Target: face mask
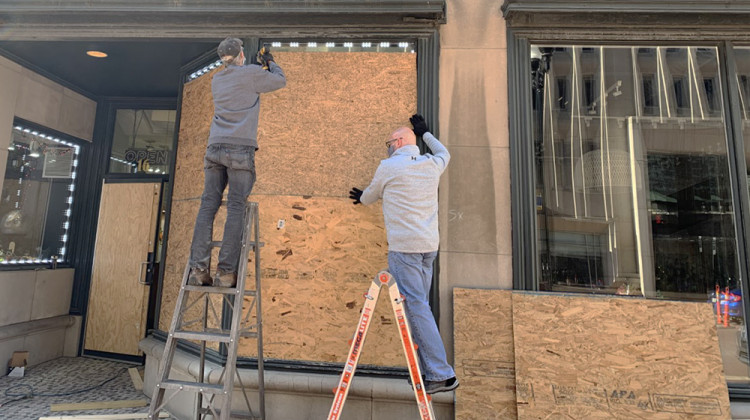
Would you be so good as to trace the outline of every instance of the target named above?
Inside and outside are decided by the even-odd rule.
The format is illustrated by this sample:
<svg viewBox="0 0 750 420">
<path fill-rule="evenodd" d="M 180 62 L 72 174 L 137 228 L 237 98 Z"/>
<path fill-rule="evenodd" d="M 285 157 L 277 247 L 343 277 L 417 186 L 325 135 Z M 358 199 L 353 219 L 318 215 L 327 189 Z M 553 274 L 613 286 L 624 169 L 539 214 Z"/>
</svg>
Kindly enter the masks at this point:
<svg viewBox="0 0 750 420">
<path fill-rule="evenodd" d="M 388 148 L 387 151 L 388 157 L 391 157 L 395 151 L 396 149 L 392 143 Z"/>
</svg>

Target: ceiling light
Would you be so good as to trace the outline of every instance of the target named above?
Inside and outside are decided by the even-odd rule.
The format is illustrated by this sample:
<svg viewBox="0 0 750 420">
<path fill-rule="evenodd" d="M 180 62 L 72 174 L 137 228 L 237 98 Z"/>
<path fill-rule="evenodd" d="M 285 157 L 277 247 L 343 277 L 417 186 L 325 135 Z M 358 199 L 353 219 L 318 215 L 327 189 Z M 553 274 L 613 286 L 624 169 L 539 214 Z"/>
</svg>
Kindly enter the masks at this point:
<svg viewBox="0 0 750 420">
<path fill-rule="evenodd" d="M 86 54 L 92 57 L 99 58 L 105 58 L 109 55 L 107 53 L 100 51 L 94 50 L 90 50 L 86 52 Z"/>
</svg>

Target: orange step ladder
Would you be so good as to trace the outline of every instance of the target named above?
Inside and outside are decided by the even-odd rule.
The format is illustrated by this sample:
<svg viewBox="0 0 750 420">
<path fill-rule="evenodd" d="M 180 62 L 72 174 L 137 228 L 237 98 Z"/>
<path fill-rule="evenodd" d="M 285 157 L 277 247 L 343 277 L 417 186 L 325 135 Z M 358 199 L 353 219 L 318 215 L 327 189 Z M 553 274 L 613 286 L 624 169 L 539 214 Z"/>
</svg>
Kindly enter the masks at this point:
<svg viewBox="0 0 750 420">
<path fill-rule="evenodd" d="M 371 283 L 369 290 L 364 296 L 366 298 L 338 386 L 334 390 L 334 399 L 327 420 L 339 420 L 353 378 L 376 305 L 382 287 L 387 287 L 399 330 L 402 345 L 406 358 L 413 390 L 418 406 L 419 413 L 422 420 L 436 420 L 431 401 L 431 397 L 426 393 L 419 366 L 417 352 L 417 345 L 411 340 L 411 332 L 403 304 L 404 300 L 392 275 L 386 271 L 381 271 Z"/>
</svg>

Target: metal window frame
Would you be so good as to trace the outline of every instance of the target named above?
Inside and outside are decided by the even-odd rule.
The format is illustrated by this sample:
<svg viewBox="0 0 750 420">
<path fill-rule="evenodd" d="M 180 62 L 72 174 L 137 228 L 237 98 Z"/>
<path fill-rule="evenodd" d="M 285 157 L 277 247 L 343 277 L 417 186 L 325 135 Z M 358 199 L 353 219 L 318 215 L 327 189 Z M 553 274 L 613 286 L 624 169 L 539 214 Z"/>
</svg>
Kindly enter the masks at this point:
<svg viewBox="0 0 750 420">
<path fill-rule="evenodd" d="M 402 40 L 407 38 L 415 41 L 417 57 L 417 112 L 423 115 L 438 137 L 439 97 L 439 33 L 435 28 L 425 33 L 421 32 L 408 36 L 381 36 L 373 35 L 350 39 L 381 40 L 395 39 Z M 264 359 L 264 365 L 266 369 L 311 373 L 339 374 L 341 369 L 340 363 L 278 359 Z M 181 68 L 180 77 L 182 84 L 179 91 L 176 124 L 180 127 L 182 95 L 184 85 L 193 72 L 216 61 L 216 52 L 212 49 Z M 406 368 L 369 365 L 363 365 L 358 368 L 358 374 L 379 377 L 403 377 L 407 375 Z M 163 281 L 157 285 L 155 315 L 149 334 L 161 340 L 166 340 L 166 333 L 158 329 L 163 290 Z M 439 285 L 438 258 L 434 263 L 433 284 L 430 297 L 434 318 L 439 319 Z M 165 191 L 167 198 L 165 205 L 166 213 L 164 243 L 168 245 L 172 203 L 171 191 Z M 264 38 L 256 37 L 243 37 L 243 45 L 247 51 L 256 51 Z M 238 368 L 257 369 L 257 358 L 238 357 L 237 364 Z M 210 349 L 206 353 L 206 359 L 219 364 L 225 363 L 226 355 Z M 178 348 L 191 354 L 199 355 L 199 347 L 190 343 L 178 343 Z M 173 185 L 175 172 L 176 158 L 170 164 L 170 181 L 168 185 Z M 310 35 L 303 38 L 318 41 L 325 41 L 328 37 Z M 176 153 L 179 130 L 175 130 L 173 149 Z M 165 264 L 161 264 L 159 278 L 163 280 Z M 265 38 L 285 39 L 283 35 L 275 36 L 271 35 Z"/>
<path fill-rule="evenodd" d="M 508 49 L 509 113 L 511 168 L 511 193 L 512 225 L 514 249 L 513 258 L 513 288 L 519 290 L 538 290 L 538 278 L 541 273 L 540 260 L 538 253 L 538 233 L 535 206 L 535 161 L 533 137 L 531 102 L 531 82 L 530 49 L 531 43 L 560 43 L 543 38 L 534 40 L 525 29 L 523 36 L 509 26 L 507 30 Z M 725 111 L 725 130 L 727 138 L 727 155 L 729 166 L 731 195 L 735 204 L 734 220 L 739 273 L 743 292 L 750 292 L 748 241 L 750 237 L 750 195 L 748 191 L 746 155 L 739 105 L 739 88 L 735 74 L 734 42 L 728 40 L 720 41 L 694 40 L 689 43 L 699 45 L 709 45 L 717 47 L 720 70 L 722 76 L 723 104 Z M 750 400 L 750 385 L 728 383 L 731 400 Z M 596 43 L 607 45 L 632 45 L 633 41 L 602 39 Z M 673 45 L 673 40 L 664 41 L 653 38 L 650 42 L 637 40 L 646 44 Z M 578 39 L 574 33 L 568 43 L 591 43 L 592 39 Z M 750 313 L 750 302 L 746 299 L 743 304 L 746 316 Z M 744 326 L 750 337 L 750 323 Z"/>
</svg>

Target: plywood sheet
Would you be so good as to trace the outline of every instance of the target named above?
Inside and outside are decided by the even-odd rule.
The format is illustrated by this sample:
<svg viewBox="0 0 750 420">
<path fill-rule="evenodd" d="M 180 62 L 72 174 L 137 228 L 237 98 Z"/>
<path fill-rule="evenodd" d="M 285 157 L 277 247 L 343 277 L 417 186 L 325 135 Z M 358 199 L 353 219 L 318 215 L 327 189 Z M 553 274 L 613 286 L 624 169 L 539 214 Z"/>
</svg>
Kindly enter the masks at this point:
<svg viewBox="0 0 750 420">
<path fill-rule="evenodd" d="M 455 394 L 455 420 L 492 419 L 516 419 L 516 411 L 513 328 L 512 321 L 511 292 L 502 290 L 457 289 L 453 290 L 455 369 L 461 383 Z"/>
<path fill-rule="evenodd" d="M 354 332 L 365 293 L 373 276 L 387 265 L 387 250 L 381 210 L 378 206 L 353 206 L 348 199 L 317 197 L 252 195 L 251 200 L 259 202 L 261 240 L 265 245 L 261 249 L 264 326 L 264 352 L 267 357 L 288 359 L 339 362 L 345 360 L 349 340 Z M 173 202 L 172 219 L 189 221 L 175 225 L 169 234 L 181 239 L 169 241 L 160 327 L 166 330 L 171 319 L 181 278 L 189 252 L 192 230 L 199 203 L 198 199 Z M 361 363 L 399 366 L 404 365 L 390 304 L 384 299 L 380 303 L 361 359 Z M 256 356 L 255 340 L 242 340 L 239 353 L 244 356 Z M 215 239 L 221 239 L 225 214 L 223 207 L 217 215 L 214 226 Z M 254 261 L 248 263 L 248 273 L 254 273 Z M 280 219 L 284 226 L 277 230 Z"/>
<path fill-rule="evenodd" d="M 367 289 L 372 276 L 387 266 L 385 232 L 379 203 L 370 207 L 353 206 L 347 196 L 351 186 L 367 186 L 386 151 L 384 141 L 392 130 L 408 123 L 408 117 L 416 111 L 416 58 L 415 54 L 373 53 L 274 52 L 289 81 L 284 89 L 262 95 L 256 161 L 257 180 L 250 200 L 260 202 L 262 240 L 267 244 L 262 253 L 262 268 L 264 300 L 264 352 L 267 357 L 343 363 L 362 305 L 362 295 Z M 203 187 L 203 159 L 213 111 L 209 73 L 184 86 L 168 247 L 159 327 L 166 330 L 171 319 L 185 262 L 188 256 L 193 227 Z M 362 364 L 404 365 L 390 307 L 385 300 L 378 307 L 378 322 L 373 325 L 362 355 Z M 255 342 L 248 340 L 241 343 L 241 355 L 255 356 Z M 224 214 L 221 209 L 215 225 L 215 237 L 220 238 Z M 284 219 L 286 228 L 276 230 L 278 221 Z"/>
<path fill-rule="evenodd" d="M 258 137 L 259 149 L 256 155 L 257 181 L 255 192 L 259 194 L 289 194 L 345 197 L 350 186 L 368 184 L 380 160 L 386 157 L 384 142 L 391 131 L 400 125 L 408 125 L 408 117 L 416 111 L 416 58 L 414 54 L 380 53 L 327 53 L 279 52 L 274 54 L 287 76 L 287 86 L 283 89 L 262 95 Z M 174 199 L 198 198 L 202 192 L 202 162 L 213 112 L 210 79 L 218 69 L 185 85 L 183 99 L 176 167 Z"/>
<path fill-rule="evenodd" d="M 111 183 L 103 184 L 93 269 L 91 290 L 86 327 L 85 349 L 133 355 L 141 355 L 138 344 L 145 334 L 148 294 L 149 287 L 139 283 L 139 275 L 143 274 L 141 262 L 146 261 L 155 235 L 154 219 L 160 199 L 160 183 Z"/>
<path fill-rule="evenodd" d="M 718 343 L 715 324 L 709 303 L 676 302 L 626 298 L 588 297 L 513 293 L 513 309 L 518 419 L 730 419 L 728 394 Z"/>
</svg>

